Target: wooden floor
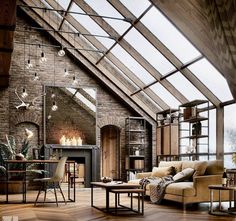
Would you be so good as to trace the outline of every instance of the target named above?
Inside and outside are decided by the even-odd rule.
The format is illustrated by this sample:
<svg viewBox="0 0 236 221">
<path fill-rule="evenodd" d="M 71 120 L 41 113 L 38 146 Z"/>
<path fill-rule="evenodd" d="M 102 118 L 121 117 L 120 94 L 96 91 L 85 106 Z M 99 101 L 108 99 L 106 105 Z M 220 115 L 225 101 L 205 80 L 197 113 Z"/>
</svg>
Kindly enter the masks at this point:
<svg viewBox="0 0 236 221">
<path fill-rule="evenodd" d="M 162 221 L 181 221 L 179 220 L 187 221 L 192 220 L 196 221 L 209 220 L 214 221 L 223 220 L 225 221 L 236 220 L 236 216 L 214 216 L 208 214 L 209 204 L 207 203 L 195 205 L 189 205 L 184 213 L 180 204 L 174 203 L 169 201 L 165 201 L 160 205 L 152 204 L 147 198 L 145 201 L 145 212 L 144 216 L 127 216 L 129 215 L 116 216 L 108 215 L 90 206 L 90 189 L 78 188 L 76 192 L 76 196 L 77 198 L 75 203 L 67 203 L 67 205 L 61 203 L 58 208 L 54 203 L 39 204 L 36 208 L 32 203 L 23 204 L 20 202 L 21 198 L 21 195 L 10 195 L 9 201 L 10 199 L 15 204 L 4 204 L 5 196 L 0 194 L 0 221 L 3 216 L 18 216 L 19 221 L 55 221 L 87 221 L 94 220 L 98 221 L 109 220 L 129 220 Z M 99 189 L 95 189 L 95 204 L 99 206 L 104 206 L 105 198 L 104 190 Z M 37 191 L 31 191 L 27 193 L 27 200 L 34 201 Z M 130 198 L 123 194 L 122 197 L 122 202 L 127 205 L 130 203 Z M 51 201 L 55 199 L 53 193 L 48 193 L 47 201 Z M 114 205 L 114 199 L 112 195 L 111 200 L 111 204 Z"/>
</svg>

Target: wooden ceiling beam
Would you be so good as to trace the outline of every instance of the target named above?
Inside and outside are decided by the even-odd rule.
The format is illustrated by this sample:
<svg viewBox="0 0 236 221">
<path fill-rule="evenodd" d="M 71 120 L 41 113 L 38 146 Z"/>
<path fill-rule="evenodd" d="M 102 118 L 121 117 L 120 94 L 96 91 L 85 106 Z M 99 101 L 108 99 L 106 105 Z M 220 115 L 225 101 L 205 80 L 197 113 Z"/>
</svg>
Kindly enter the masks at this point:
<svg viewBox="0 0 236 221">
<path fill-rule="evenodd" d="M 76 53 L 76 57 L 80 62 L 91 70 L 99 79 L 116 93 L 117 93 L 117 88 L 119 88 L 119 91 L 123 93 L 126 97 L 122 96 L 120 93 L 116 94 L 120 97 L 135 110 L 143 116 L 145 112 L 150 118 L 151 122 L 156 119 L 156 111 L 149 107 L 137 96 L 130 97 L 131 91 L 124 85 L 123 85 L 121 81 L 114 76 L 117 75 L 117 71 L 113 68 L 106 69 L 108 65 L 105 61 L 95 66 L 96 58 L 90 52 L 86 51 L 80 51 Z M 38 9 L 25 10 L 26 9 L 22 8 L 26 13 L 42 26 L 42 22 L 46 22 L 47 26 L 49 23 L 49 18 L 46 13 L 42 17 L 42 11 Z M 61 37 L 63 36 L 65 46 L 69 44 L 71 46 L 73 41 L 69 40 L 68 34 L 57 33 L 51 37 L 55 37 L 58 42 L 61 42 Z M 40 4 L 39 0 L 21 0 L 28 5 L 38 5 Z M 51 17 L 50 22 L 50 27 L 56 29 L 58 26 L 58 24 L 54 22 Z M 81 44 L 77 41 L 74 46 L 77 47 L 83 47 L 85 43 Z M 116 88 L 111 85 L 115 84 Z M 129 102 L 130 99 L 134 103 Z M 83 41 L 80 38 L 79 41 Z M 129 100 L 126 100 L 128 96 Z M 137 108 L 137 104 L 138 106 L 140 108 Z M 44 26 L 45 28 L 45 23 Z"/>
<path fill-rule="evenodd" d="M 110 53 L 105 56 L 120 70 L 133 82 L 140 88 L 144 88 L 145 84 L 131 71 L 118 59 L 111 53 Z M 159 106 L 163 109 L 168 109 L 169 107 L 160 97 L 151 90 L 149 89 L 150 90 L 145 90 L 145 93 Z M 69 13 L 66 17 L 66 20 L 78 31 L 82 33 L 89 33 L 89 31 L 84 27 L 75 19 Z M 94 36 L 84 36 L 86 39 L 98 49 L 104 51 L 108 50 L 107 49 L 104 45 L 99 42 Z M 51 7 L 56 8 L 60 7 L 55 0 L 47 0 L 48 4 L 52 5 L 51 6 Z M 133 93 L 134 92 L 130 93 L 133 94 Z"/>
<path fill-rule="evenodd" d="M 159 51 L 178 69 L 180 69 L 183 65 L 180 61 L 162 42 L 140 21 L 136 23 L 135 27 L 153 46 Z M 188 70 L 180 70 L 181 73 L 199 90 L 200 90 L 203 95 L 208 99 L 216 106 L 220 105 L 220 100 L 202 83 L 199 79 L 195 77 L 193 73 L 187 69 Z M 110 4 L 118 10 L 125 18 L 129 18 L 133 20 L 137 19 L 136 18 L 123 4 L 118 1 L 112 0 L 108 0 Z M 167 79 L 161 81 L 162 85 L 179 100 L 180 102 L 185 103 L 187 99 L 182 94 L 178 94 L 178 96 L 175 95 L 176 91 L 171 87 L 173 87 Z M 181 98 L 181 100 L 179 99 L 177 98 Z"/>
<path fill-rule="evenodd" d="M 4 88 L 9 86 L 9 73 L 11 61 L 11 55 L 13 51 L 13 42 L 14 32 L 16 24 L 16 0 L 1 0 L 0 3 L 0 88 Z"/>
<path fill-rule="evenodd" d="M 123 38 L 119 41 L 120 46 L 122 47 L 146 70 L 159 82 L 168 90 L 169 90 L 172 95 L 178 100 L 182 103 L 184 103 L 188 101 L 184 95 L 180 93 L 177 89 L 166 80 L 162 82 L 160 79 L 162 76 L 142 55 L 138 52 Z M 101 18 L 94 17 L 90 18 L 93 19 L 99 25 L 110 35 L 119 38 L 119 34 L 103 19 Z M 83 1 L 81 1 L 75 0 L 75 1 L 78 5 L 80 7 L 87 13 L 97 14 L 88 4 Z M 162 101 L 158 101 L 154 99 L 152 95 L 151 97 L 156 102 L 160 102 L 158 103 L 163 109 L 167 109 L 170 108 L 165 102 L 163 103 L 159 103 Z M 133 25 L 136 27 L 136 26 L 140 21 L 135 17 L 136 18 L 132 21 L 136 24 Z M 148 93 L 152 90 L 145 90 L 146 93 Z M 124 18 L 126 18 L 130 19 L 132 17 L 128 17 L 128 16 Z M 146 87 L 144 86 L 145 87 L 140 87 L 142 88 Z"/>
</svg>

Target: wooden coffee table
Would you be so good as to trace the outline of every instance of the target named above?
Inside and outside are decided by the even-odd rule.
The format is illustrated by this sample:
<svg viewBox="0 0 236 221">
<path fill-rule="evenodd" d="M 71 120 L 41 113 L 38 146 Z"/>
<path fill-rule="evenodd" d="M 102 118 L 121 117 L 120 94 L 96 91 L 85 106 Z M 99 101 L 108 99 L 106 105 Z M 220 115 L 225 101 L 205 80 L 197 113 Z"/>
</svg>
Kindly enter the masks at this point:
<svg viewBox="0 0 236 221">
<path fill-rule="evenodd" d="M 110 207 L 109 202 L 109 197 L 111 190 L 120 189 L 134 189 L 141 188 L 141 185 L 137 184 L 123 183 L 119 184 L 116 182 L 113 181 L 108 183 L 98 182 L 91 182 L 91 207 L 93 207 L 104 212 L 110 213 L 112 208 Z M 94 187 L 100 187 L 105 189 L 106 193 L 106 202 L 105 208 L 101 208 L 94 205 L 94 193 L 93 191 Z"/>
<path fill-rule="evenodd" d="M 225 215 L 228 214 L 226 213 L 231 214 L 236 211 L 235 209 L 236 203 L 234 200 L 234 207 L 232 207 L 232 199 L 234 199 L 235 192 L 236 190 L 236 186 L 231 186 L 213 185 L 209 185 L 208 187 L 210 191 L 210 208 L 209 213 L 215 215 Z M 228 190 L 230 195 L 229 196 L 229 206 L 228 210 L 222 210 L 222 207 L 221 202 L 222 204 L 221 195 L 221 191 L 225 191 Z M 218 198 L 219 204 L 219 211 L 213 211 L 214 192 L 214 191 L 215 190 L 219 191 L 219 200 Z"/>
</svg>

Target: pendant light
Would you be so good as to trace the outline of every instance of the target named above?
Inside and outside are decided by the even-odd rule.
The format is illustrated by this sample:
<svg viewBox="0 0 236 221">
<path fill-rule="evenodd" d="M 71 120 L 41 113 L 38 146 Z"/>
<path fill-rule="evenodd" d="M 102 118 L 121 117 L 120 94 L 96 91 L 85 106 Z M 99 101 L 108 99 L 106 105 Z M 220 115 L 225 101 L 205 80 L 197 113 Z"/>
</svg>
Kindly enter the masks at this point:
<svg viewBox="0 0 236 221">
<path fill-rule="evenodd" d="M 74 47 L 73 51 L 74 53 L 73 54 L 74 58 L 73 56 L 74 66 L 74 74 L 72 84 L 73 86 L 77 86 L 78 82 L 77 78 L 76 80 L 75 67 L 75 33 L 74 36 Z"/>
<path fill-rule="evenodd" d="M 23 82 L 23 87 L 21 96 L 22 98 L 26 98 L 28 95 L 25 85 L 25 67 L 26 69 L 25 60 L 25 31 L 26 27 L 25 26 L 24 33 L 24 61 L 23 65 L 24 69 Z"/>
<path fill-rule="evenodd" d="M 61 45 L 61 48 L 58 52 L 58 56 L 62 57 L 65 56 L 65 52 L 63 47 Z"/>
<path fill-rule="evenodd" d="M 47 62 L 47 59 L 44 52 L 43 47 L 43 37 L 42 40 L 42 48 L 40 44 L 39 47 L 41 47 L 42 50 L 40 59 L 39 60 L 40 63 L 43 64 Z M 43 11 L 43 21 L 44 19 L 44 9 Z"/>
</svg>

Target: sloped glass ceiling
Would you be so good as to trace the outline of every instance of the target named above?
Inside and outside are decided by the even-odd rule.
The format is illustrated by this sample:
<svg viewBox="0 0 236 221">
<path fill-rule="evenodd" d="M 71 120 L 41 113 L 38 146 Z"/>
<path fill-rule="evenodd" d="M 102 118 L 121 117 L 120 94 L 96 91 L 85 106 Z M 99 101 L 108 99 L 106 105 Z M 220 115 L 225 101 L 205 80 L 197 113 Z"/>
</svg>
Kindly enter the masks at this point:
<svg viewBox="0 0 236 221">
<path fill-rule="evenodd" d="M 144 14 L 140 21 L 154 36 L 147 41 L 142 29 L 136 29 L 135 24 L 125 21 L 121 13 L 116 9 L 109 2 L 105 0 L 82 0 L 79 3 L 87 5 L 83 10 L 73 1 L 69 11 L 72 12 L 86 13 L 86 8 L 91 8 L 94 12 L 101 16 L 99 25 L 92 16 L 76 14 L 71 13 L 71 16 L 101 43 L 104 47 L 108 49 L 111 56 L 103 56 L 106 63 L 116 69 L 118 81 L 122 77 L 127 83 L 122 82 L 128 90 L 126 91 L 140 90 L 136 93 L 142 97 L 149 98 L 150 102 L 150 110 L 154 106 L 159 109 L 158 101 L 153 98 L 145 89 L 149 89 L 165 102 L 167 106 L 175 108 L 181 103 L 172 89 L 172 94 L 165 88 L 161 78 L 162 76 L 179 92 L 190 101 L 197 99 L 208 99 L 202 92 L 198 90 L 194 81 L 190 82 L 188 76 L 184 76 L 181 71 L 176 71 L 177 67 L 175 67 L 171 60 L 163 55 L 163 51 L 158 51 L 158 46 L 154 46 L 151 39 L 155 38 L 160 41 L 161 47 L 167 49 L 183 64 L 190 62 L 202 55 L 189 40 L 171 23 L 160 10 L 153 6 Z M 205 57 L 192 63 L 186 67 L 189 71 L 189 75 L 193 74 L 200 80 L 200 84 L 205 85 L 213 94 L 217 98 L 222 102 L 228 101 L 233 99 L 227 83 L 224 77 L 214 67 Z M 120 0 L 120 7 L 130 11 L 137 18 L 144 13 L 151 4 L 148 0 Z M 62 0 L 56 0 L 64 9 L 67 9 L 70 1 Z M 87 44 L 95 49 L 99 49 L 85 36 L 80 36 L 87 40 Z M 121 39 L 117 38 L 125 33 L 129 28 L 130 30 Z M 70 25 L 70 21 L 67 17 L 64 22 Z M 113 59 L 117 59 L 123 64 L 121 65 Z M 116 19 L 111 19 L 103 16 L 108 16 Z M 76 27 L 70 27 L 76 31 Z M 112 31 L 108 33 L 108 29 Z M 95 35 L 101 35 L 100 37 Z"/>
</svg>

